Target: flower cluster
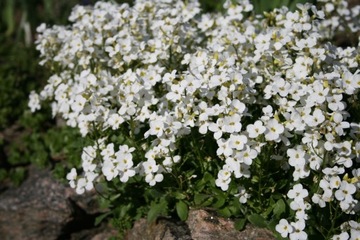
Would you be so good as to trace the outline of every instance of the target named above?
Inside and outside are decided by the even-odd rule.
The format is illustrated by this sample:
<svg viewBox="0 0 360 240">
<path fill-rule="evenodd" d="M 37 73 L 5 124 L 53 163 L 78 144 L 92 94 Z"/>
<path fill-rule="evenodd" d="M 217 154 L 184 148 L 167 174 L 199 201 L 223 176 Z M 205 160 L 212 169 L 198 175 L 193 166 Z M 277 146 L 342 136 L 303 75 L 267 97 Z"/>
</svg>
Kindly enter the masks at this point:
<svg viewBox="0 0 360 240">
<path fill-rule="evenodd" d="M 176 165 L 181 164 L 180 139 L 186 139 L 195 131 L 204 136 L 205 141 L 216 141 L 216 161 L 221 164 L 215 184 L 225 192 L 233 182 L 237 184 L 239 201 L 244 204 L 252 197 L 251 190 L 243 186 L 251 180 L 254 161 L 268 161 L 280 170 L 292 173 L 293 183 L 286 196 L 294 213 L 294 223 L 282 218 L 276 228 L 280 235 L 292 239 L 306 239 L 307 212 L 315 205 L 323 208 L 334 202 L 338 203 L 344 214 L 356 214 L 359 204 L 357 194 L 360 186 L 360 142 L 359 138 L 360 124 L 353 121 L 348 109 L 350 101 L 356 101 L 360 89 L 359 47 L 337 47 L 330 42 L 338 31 L 360 32 L 359 18 L 360 5 L 348 11 L 346 1 L 322 0 L 317 7 L 308 4 L 300 5 L 294 13 L 285 7 L 260 15 L 253 14 L 253 7 L 249 1 L 226 1 L 224 5 L 225 13 L 202 14 L 198 1 L 161 0 L 157 1 L 136 0 L 133 7 L 98 1 L 94 7 L 76 6 L 68 19 L 74 23 L 70 26 L 54 26 L 47 29 L 44 23 L 38 29 L 37 49 L 41 52 L 42 64 L 56 71 L 40 94 L 31 93 L 29 105 L 33 111 L 40 109 L 40 101 L 50 100 L 54 116 L 61 115 L 70 126 L 77 127 L 84 137 L 91 135 L 94 139 L 94 145 L 84 148 L 82 156 L 83 175 L 79 176 L 74 168 L 68 175 L 69 184 L 79 193 L 92 189 L 95 181 L 119 179 L 124 183 L 138 174 L 151 186 L 163 181 Z M 129 141 L 116 145 L 110 136 L 117 132 L 128 135 Z M 357 223 L 353 221 L 344 225 L 343 235 L 351 227 L 351 236 L 358 230 Z M 272 149 L 273 155 L 264 154 L 264 149 Z M 133 139 L 140 139 L 141 144 L 135 144 Z M 314 179 L 310 187 L 307 179 Z"/>
</svg>

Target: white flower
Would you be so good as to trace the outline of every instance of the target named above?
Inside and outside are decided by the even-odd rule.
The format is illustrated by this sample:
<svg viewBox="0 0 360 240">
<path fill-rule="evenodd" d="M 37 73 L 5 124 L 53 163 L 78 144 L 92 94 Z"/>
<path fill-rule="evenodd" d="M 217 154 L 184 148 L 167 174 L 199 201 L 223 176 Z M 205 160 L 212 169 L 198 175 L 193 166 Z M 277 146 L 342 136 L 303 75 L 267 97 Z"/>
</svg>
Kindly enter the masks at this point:
<svg viewBox="0 0 360 240">
<path fill-rule="evenodd" d="M 235 194 L 235 197 L 239 197 L 239 202 L 244 204 L 245 203 L 248 201 L 246 200 L 252 196 L 248 193 L 247 192 L 245 188 L 241 186 L 238 188 L 238 192 L 240 193 Z"/>
<path fill-rule="evenodd" d="M 36 91 L 31 91 L 30 93 L 28 105 L 31 110 L 31 112 L 35 112 L 36 110 L 40 110 L 41 106 L 40 105 L 40 96 L 36 93 L 34 92 Z"/>
<path fill-rule="evenodd" d="M 217 139 L 218 148 L 216 152 L 217 155 L 219 156 L 223 155 L 227 157 L 231 155 L 232 155 L 233 151 L 232 146 L 231 148 L 230 141 L 228 140 L 226 140 L 222 138 L 218 140 Z"/>
<path fill-rule="evenodd" d="M 271 141 L 278 141 L 280 138 L 280 133 L 281 135 L 284 131 L 284 126 L 281 124 L 275 119 L 270 119 L 267 123 L 266 128 L 267 128 L 265 132 L 265 136 L 266 140 Z"/>
<path fill-rule="evenodd" d="M 221 137 L 223 133 L 222 129 L 223 123 L 223 119 L 221 118 L 219 118 L 216 123 L 210 123 L 208 129 L 213 132 L 214 132 L 214 138 L 217 139 L 221 138 Z"/>
<path fill-rule="evenodd" d="M 335 192 L 335 198 L 340 201 L 345 201 L 352 200 L 352 194 L 354 194 L 356 190 L 356 188 L 353 184 L 349 183 L 348 182 L 343 180 L 341 183 L 340 188 L 336 191 Z"/>
<path fill-rule="evenodd" d="M 220 187 L 223 191 L 225 191 L 227 190 L 229 186 L 228 186 L 231 180 L 231 172 L 225 169 L 219 170 L 218 177 L 215 182 L 216 186 Z"/>
<path fill-rule="evenodd" d="M 264 127 L 262 121 L 258 120 L 253 124 L 251 124 L 247 125 L 246 129 L 250 138 L 257 138 L 259 135 L 264 133 L 266 129 L 266 127 Z"/>
<path fill-rule="evenodd" d="M 315 127 L 325 121 L 325 117 L 323 113 L 320 109 L 315 109 L 312 115 L 306 117 L 304 120 L 307 125 L 311 127 Z"/>
<path fill-rule="evenodd" d="M 289 223 L 286 219 L 281 219 L 278 224 L 277 224 L 275 228 L 277 232 L 279 232 L 283 238 L 287 238 L 289 234 L 293 232 L 294 230 L 293 226 L 290 224 Z"/>
<path fill-rule="evenodd" d="M 229 140 L 229 146 L 234 149 L 238 150 L 242 150 L 247 142 L 247 137 L 244 135 L 231 134 Z"/>
<path fill-rule="evenodd" d="M 169 101 L 176 102 L 180 100 L 183 96 L 182 95 L 185 88 L 186 87 L 179 84 L 172 84 L 171 87 L 171 91 L 168 93 L 167 93 L 166 97 Z"/>
<path fill-rule="evenodd" d="M 128 168 L 124 169 L 123 171 L 121 171 L 119 175 L 120 175 L 120 181 L 124 183 L 128 181 L 130 177 L 131 177 L 135 176 L 136 172 L 136 171 L 130 168 Z"/>
<path fill-rule="evenodd" d="M 338 235 L 334 235 L 332 238 L 332 240 L 348 240 L 350 236 L 349 235 L 347 232 L 342 232 L 342 233 Z"/>
<path fill-rule="evenodd" d="M 241 118 L 240 115 L 236 114 L 235 114 L 231 116 L 226 116 L 223 121 L 223 125 L 222 128 L 223 132 L 231 133 L 235 133 L 240 132 L 242 126 L 241 122 Z"/>
<path fill-rule="evenodd" d="M 155 160 L 149 160 L 147 161 L 142 163 L 142 164 L 145 174 L 150 174 L 155 173 L 159 170 L 159 166 L 156 164 Z"/>
<path fill-rule="evenodd" d="M 351 72 L 347 71 L 343 73 L 342 80 L 343 87 L 346 93 L 350 95 L 354 93 L 356 88 L 359 88 L 360 76 L 359 72 L 352 74 Z"/>
<path fill-rule="evenodd" d="M 83 194 L 85 192 L 85 188 L 87 184 L 87 182 L 85 178 L 79 178 L 76 185 L 76 193 L 79 194 Z"/>
<path fill-rule="evenodd" d="M 303 166 L 295 165 L 293 173 L 293 179 L 295 182 L 299 180 L 300 179 L 307 178 L 310 174 L 310 172 L 308 168 L 306 167 L 308 166 Z"/>
<path fill-rule="evenodd" d="M 360 237 L 360 224 L 358 222 L 351 220 L 350 222 L 349 220 L 350 232 L 350 237 L 351 235 L 350 239 L 353 240 L 358 240 Z"/>
<path fill-rule="evenodd" d="M 310 156 L 308 160 L 309 162 L 310 167 L 313 171 L 314 170 L 318 171 L 320 169 L 322 162 L 323 164 L 323 159 L 317 155 L 315 154 L 314 154 Z"/>
<path fill-rule="evenodd" d="M 239 160 L 237 161 L 243 162 L 245 164 L 250 166 L 252 164 L 253 160 L 254 159 L 258 156 L 258 152 L 254 149 L 253 149 L 248 146 L 246 146 L 245 150 L 241 151 L 240 152 L 236 154 L 235 158 Z"/>
<path fill-rule="evenodd" d="M 157 182 L 162 182 L 164 177 L 163 178 L 163 174 L 154 174 L 156 175 L 149 173 L 151 174 L 147 174 L 145 178 L 145 180 L 148 184 L 149 183 L 150 186 L 154 186 Z"/>
<path fill-rule="evenodd" d="M 102 167 L 102 172 L 106 178 L 107 181 L 111 181 L 114 178 L 118 176 L 119 172 L 115 165 L 112 161 L 113 160 L 105 160 Z"/>
<path fill-rule="evenodd" d="M 324 192 L 322 196 L 321 197 L 324 201 L 328 202 L 333 198 L 333 194 L 332 187 L 328 181 L 324 179 L 321 179 L 319 185 L 323 190 Z"/>
<path fill-rule="evenodd" d="M 256 49 L 256 51 L 260 53 L 264 52 L 269 49 L 270 44 L 271 36 L 270 34 L 258 34 L 254 40 L 255 45 Z"/>
<path fill-rule="evenodd" d="M 325 99 L 327 100 L 329 109 L 331 109 L 333 111 L 340 111 L 344 109 L 345 107 L 345 106 L 344 102 L 341 101 L 343 97 L 343 95 L 341 94 L 336 94 L 329 96 Z"/>
<path fill-rule="evenodd" d="M 304 198 L 308 196 L 308 192 L 306 188 L 305 190 L 302 185 L 302 184 L 298 183 L 300 184 L 295 184 L 291 190 L 289 190 L 287 195 L 290 199 L 294 199 L 294 201 L 298 202 L 303 201 Z"/>
<path fill-rule="evenodd" d="M 150 127 L 149 134 L 152 135 L 156 135 L 157 137 L 161 137 L 163 133 L 164 129 L 164 124 L 162 120 L 158 119 L 156 120 L 154 120 L 150 122 Z"/>
<path fill-rule="evenodd" d="M 297 166 L 302 167 L 304 166 L 306 162 L 305 155 L 305 151 L 300 147 L 296 148 L 298 149 L 289 149 L 287 150 L 287 154 L 289 157 L 289 165 L 294 167 Z"/>
<path fill-rule="evenodd" d="M 304 240 L 308 239 L 308 237 L 307 233 L 302 230 L 304 230 L 306 225 L 305 222 L 305 221 L 300 220 L 296 222 L 291 222 L 291 224 L 293 228 L 293 232 L 289 234 L 289 236 L 290 240 Z"/>
<path fill-rule="evenodd" d="M 316 194 L 316 192 L 312 197 L 312 202 L 319 205 L 322 209 L 323 208 L 326 206 L 326 203 L 322 196 L 320 194 Z"/>
<path fill-rule="evenodd" d="M 100 154 L 103 156 L 104 160 L 108 160 L 113 157 L 115 153 L 114 149 L 114 145 L 115 144 L 111 143 L 107 145 L 106 148 L 103 149 Z"/>
<path fill-rule="evenodd" d="M 66 175 L 66 178 L 69 182 L 71 188 L 75 188 L 76 186 L 75 182 L 77 178 L 77 173 L 75 168 L 72 168 L 70 172 Z"/>
<path fill-rule="evenodd" d="M 124 118 L 122 118 L 119 114 L 115 113 L 113 114 L 111 114 L 108 119 L 107 122 L 112 129 L 114 130 L 118 129 L 121 124 L 125 121 Z"/>
<path fill-rule="evenodd" d="M 75 112 L 79 112 L 83 110 L 85 106 L 86 100 L 82 95 L 77 95 L 74 100 L 74 103 L 71 105 L 71 109 Z"/>
<path fill-rule="evenodd" d="M 237 99 L 233 99 L 230 105 L 230 106 L 233 112 L 238 114 L 242 114 L 246 111 L 246 107 L 244 103 Z M 238 77 L 242 77 L 241 75 Z"/>
<path fill-rule="evenodd" d="M 308 215 L 306 214 L 306 210 L 307 210 L 311 207 L 309 206 L 311 205 L 304 201 L 292 201 L 290 204 L 290 208 L 296 212 L 296 218 L 299 220 L 306 220 L 308 219 Z"/>
</svg>

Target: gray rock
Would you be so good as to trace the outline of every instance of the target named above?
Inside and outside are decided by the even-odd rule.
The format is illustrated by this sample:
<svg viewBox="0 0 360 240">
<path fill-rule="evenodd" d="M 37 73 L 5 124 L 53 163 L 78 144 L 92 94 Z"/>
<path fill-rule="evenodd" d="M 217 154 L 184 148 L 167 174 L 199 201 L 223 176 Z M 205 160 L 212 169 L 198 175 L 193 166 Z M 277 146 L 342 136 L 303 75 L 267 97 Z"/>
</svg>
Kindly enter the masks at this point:
<svg viewBox="0 0 360 240">
<path fill-rule="evenodd" d="M 102 233 L 106 233 L 108 237 L 117 235 L 114 231 L 107 226 L 94 227 L 94 221 L 96 217 L 101 211 L 95 203 L 95 193 L 90 193 L 83 195 L 78 195 L 70 188 L 65 186 L 53 178 L 49 170 L 40 170 L 33 167 L 29 169 L 29 176 L 19 188 L 10 189 L 4 192 L 0 196 L 0 235 L 3 240 L 30 240 L 73 239 L 91 239 L 96 236 L 101 236 Z"/>
<path fill-rule="evenodd" d="M 31 168 L 29 178 L 18 188 L 14 189 L 10 189 L 1 194 L 0 199 L 0 235 L 5 239 L 55 239 L 60 236 L 63 228 L 66 224 L 72 220 L 72 209 L 68 199 L 70 192 L 62 185 L 57 183 L 50 175 L 49 171 L 36 171 Z"/>
<path fill-rule="evenodd" d="M 146 219 L 141 219 L 135 222 L 133 228 L 127 232 L 125 236 L 125 240 L 191 240 L 191 234 L 186 224 L 182 222 L 166 218 L 160 218 L 154 223 L 148 223 Z"/>
</svg>

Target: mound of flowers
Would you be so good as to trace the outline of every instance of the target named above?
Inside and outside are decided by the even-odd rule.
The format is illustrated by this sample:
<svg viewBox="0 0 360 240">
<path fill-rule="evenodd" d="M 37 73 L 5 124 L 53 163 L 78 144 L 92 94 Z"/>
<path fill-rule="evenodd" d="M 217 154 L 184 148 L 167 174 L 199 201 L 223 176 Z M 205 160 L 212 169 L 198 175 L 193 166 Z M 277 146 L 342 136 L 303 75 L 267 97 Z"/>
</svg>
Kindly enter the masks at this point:
<svg viewBox="0 0 360 240">
<path fill-rule="evenodd" d="M 346 1 L 322 0 L 317 5 L 299 4 L 294 12 L 284 7 L 257 16 L 250 1 L 225 1 L 222 13 L 203 13 L 197 1 L 158 0 L 154 1 L 136 0 L 133 6 L 98 1 L 94 6 L 75 6 L 69 18 L 71 25 L 48 27 L 44 24 L 38 27 L 37 49 L 41 52 L 41 64 L 53 72 L 41 93 L 31 92 L 29 106 L 32 111 L 40 109 L 40 102 L 51 104 L 53 115 L 63 117 L 68 125 L 79 129 L 84 138 L 91 139 L 93 144 L 84 147 L 79 170 L 72 169 L 66 177 L 80 195 L 102 183 L 112 183 L 113 187 L 145 185 L 160 192 L 170 188 L 179 218 L 186 219 L 187 208 L 212 200 L 208 205 L 231 217 L 242 218 L 251 222 L 265 221 L 284 238 L 303 239 L 313 236 L 338 239 L 354 239 L 360 235 L 359 207 L 360 167 L 360 118 L 357 111 L 360 83 L 359 46 L 336 47 L 334 39 L 341 33 L 359 34 L 359 6 L 348 10 Z M 155 194 L 153 198 L 162 198 Z"/>
</svg>

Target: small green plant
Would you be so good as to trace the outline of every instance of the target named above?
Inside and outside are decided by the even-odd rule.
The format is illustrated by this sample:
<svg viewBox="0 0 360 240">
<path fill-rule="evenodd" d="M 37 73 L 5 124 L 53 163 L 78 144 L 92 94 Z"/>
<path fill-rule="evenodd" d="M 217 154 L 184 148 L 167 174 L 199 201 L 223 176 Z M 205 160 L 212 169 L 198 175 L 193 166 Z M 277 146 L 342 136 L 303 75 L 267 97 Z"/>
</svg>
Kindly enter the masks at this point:
<svg viewBox="0 0 360 240">
<path fill-rule="evenodd" d="M 28 95 L 31 90 L 45 85 L 50 73 L 39 66 L 39 54 L 32 45 L 35 37 L 35 28 L 42 22 L 65 24 L 71 8 L 78 1 L 67 1 L 67 3 L 60 3 L 50 0 L 32 0 L 28 1 L 16 0 L 6 0 L 0 2 L 1 15 L 0 28 L 0 56 L 0 152 L 1 156 L 0 167 L 0 182 L 6 182 L 5 186 L 13 184 L 18 185 L 24 180 L 27 174 L 27 168 L 31 163 L 44 167 L 56 167 L 56 172 L 64 178 L 67 167 L 72 168 L 77 150 L 71 146 L 79 135 L 77 131 L 67 126 L 58 126 L 52 117 L 50 108 L 44 108 L 35 115 L 30 113 L 28 106 Z M 62 158 L 67 157 L 66 163 Z"/>
<path fill-rule="evenodd" d="M 359 165 L 359 119 L 354 111 L 360 87 L 359 47 L 340 47 L 331 43 L 338 31 L 359 31 L 359 11 L 347 11 L 345 1 L 323 1 L 317 6 L 301 3 L 292 11 L 285 7 L 257 14 L 249 1 L 225 1 L 222 12 L 202 13 L 199 1 L 150 1 L 138 0 L 133 5 L 98 2 L 92 7 L 76 6 L 70 16 L 71 26 L 38 27 L 37 49 L 41 52 L 41 63 L 53 73 L 41 93 L 31 92 L 29 106 L 34 111 L 41 109 L 41 102 L 50 101 L 53 115 L 61 116 L 69 127 L 78 127 L 85 144 L 81 153 L 81 165 L 71 169 L 66 178 L 79 195 L 94 188 L 102 197 L 102 204 L 110 210 L 97 219 L 97 223 L 107 217 L 112 217 L 114 223 L 122 231 L 130 227 L 134 220 L 145 217 L 152 222 L 160 216 L 172 216 L 186 221 L 190 208 L 210 208 L 223 216 L 236 219 L 236 228 L 243 229 L 247 222 L 271 229 L 278 238 L 305 239 L 348 237 L 358 237 L 360 225 L 358 211 L 360 170 Z"/>
</svg>

